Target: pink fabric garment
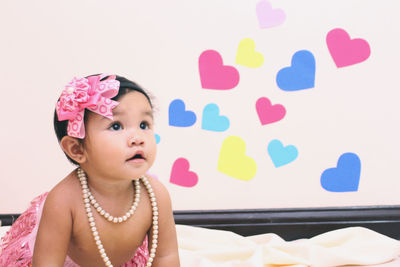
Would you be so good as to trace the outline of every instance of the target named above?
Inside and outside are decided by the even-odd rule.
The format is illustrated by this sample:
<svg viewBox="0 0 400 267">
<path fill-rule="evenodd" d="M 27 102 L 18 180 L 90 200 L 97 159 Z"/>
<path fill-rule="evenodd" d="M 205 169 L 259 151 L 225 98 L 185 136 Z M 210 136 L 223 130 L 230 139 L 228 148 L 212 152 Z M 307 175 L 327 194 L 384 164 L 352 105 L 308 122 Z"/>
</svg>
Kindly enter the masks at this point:
<svg viewBox="0 0 400 267">
<path fill-rule="evenodd" d="M 34 245 L 43 207 L 43 205 L 48 193 L 44 193 L 31 201 L 31 205 L 13 224 L 9 231 L 5 234 L 0 243 L 0 266 L 26 267 L 31 265 Z M 137 250 L 131 259 L 120 267 L 141 267 L 145 266 L 149 257 L 148 244 L 148 238 L 146 234 L 144 242 Z M 79 267 L 79 265 L 74 262 L 67 256 L 63 267 Z"/>
</svg>

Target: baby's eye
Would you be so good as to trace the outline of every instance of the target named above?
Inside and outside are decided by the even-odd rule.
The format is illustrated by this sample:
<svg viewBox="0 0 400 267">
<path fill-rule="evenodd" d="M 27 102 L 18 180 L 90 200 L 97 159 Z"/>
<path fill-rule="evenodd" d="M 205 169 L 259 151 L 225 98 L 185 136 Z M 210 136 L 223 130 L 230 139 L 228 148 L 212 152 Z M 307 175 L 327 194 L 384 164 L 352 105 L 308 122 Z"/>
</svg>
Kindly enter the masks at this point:
<svg viewBox="0 0 400 267">
<path fill-rule="evenodd" d="M 117 131 L 122 129 L 122 127 L 120 123 L 118 122 L 116 122 L 112 124 L 109 128 L 110 130 Z"/>
<path fill-rule="evenodd" d="M 144 121 L 140 123 L 140 128 L 144 130 L 149 129 L 150 126 L 148 122 Z"/>
</svg>

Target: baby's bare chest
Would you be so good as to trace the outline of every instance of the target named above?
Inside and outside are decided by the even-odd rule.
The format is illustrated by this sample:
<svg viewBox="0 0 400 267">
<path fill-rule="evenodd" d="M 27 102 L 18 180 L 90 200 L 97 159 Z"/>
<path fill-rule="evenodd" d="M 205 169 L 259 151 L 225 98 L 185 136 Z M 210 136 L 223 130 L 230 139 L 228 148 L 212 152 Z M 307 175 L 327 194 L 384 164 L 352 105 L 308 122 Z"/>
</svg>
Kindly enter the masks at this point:
<svg viewBox="0 0 400 267">
<path fill-rule="evenodd" d="M 128 220 L 122 223 L 116 223 L 110 222 L 95 211 L 92 212 L 97 232 L 106 253 L 111 260 L 114 266 L 119 266 L 126 262 L 134 256 L 136 251 L 143 243 L 150 229 L 152 221 L 151 206 L 147 201 L 143 201 L 140 206 Z M 82 266 L 101 266 L 103 265 L 98 246 L 95 240 L 85 211 L 82 208 L 75 211 L 71 240 L 69 245 L 68 254 L 71 259 Z"/>
</svg>

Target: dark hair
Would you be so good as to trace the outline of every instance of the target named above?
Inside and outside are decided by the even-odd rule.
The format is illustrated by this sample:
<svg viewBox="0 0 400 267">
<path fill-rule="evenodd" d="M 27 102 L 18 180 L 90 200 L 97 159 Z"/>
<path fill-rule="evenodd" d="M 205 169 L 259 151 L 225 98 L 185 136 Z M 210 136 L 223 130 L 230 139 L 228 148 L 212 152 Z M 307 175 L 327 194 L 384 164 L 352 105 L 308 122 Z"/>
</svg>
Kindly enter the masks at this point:
<svg viewBox="0 0 400 267">
<path fill-rule="evenodd" d="M 116 101 L 129 92 L 134 91 L 140 92 L 146 97 L 150 104 L 151 108 L 153 107 L 151 100 L 149 96 L 144 89 L 134 82 L 120 76 L 116 76 L 116 79 L 120 82 L 119 93 L 111 99 Z M 63 137 L 67 135 L 68 120 L 59 121 L 56 111 L 54 113 L 54 121 L 53 119 L 54 129 L 59 143 Z M 72 159 L 64 152 L 64 153 L 70 162 L 76 165 L 80 165 Z M 92 111 L 85 109 L 84 122 L 85 124 L 87 119 L 87 113 Z M 108 76 L 102 79 L 102 80 L 107 79 Z M 81 142 L 82 142 L 82 139 L 77 139 Z M 91 75 L 86 77 L 94 76 L 96 75 Z"/>
</svg>

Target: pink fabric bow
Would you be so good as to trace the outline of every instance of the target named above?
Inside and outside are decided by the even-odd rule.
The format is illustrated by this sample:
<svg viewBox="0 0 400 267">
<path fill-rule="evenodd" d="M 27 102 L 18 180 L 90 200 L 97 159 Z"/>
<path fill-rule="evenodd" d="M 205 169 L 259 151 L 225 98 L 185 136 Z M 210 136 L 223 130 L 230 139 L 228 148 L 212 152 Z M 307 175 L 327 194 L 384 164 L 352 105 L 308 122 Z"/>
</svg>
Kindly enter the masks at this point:
<svg viewBox="0 0 400 267">
<path fill-rule="evenodd" d="M 117 95 L 119 90 L 120 82 L 115 79 L 116 75 L 110 76 L 105 80 L 99 81 L 103 78 L 109 76 L 105 74 L 93 76 L 86 78 L 75 78 L 67 84 L 61 95 L 56 107 L 57 116 L 59 121 L 69 120 L 67 130 L 69 136 L 75 137 L 83 139 L 85 136 L 84 120 L 83 120 L 85 108 L 113 120 L 112 109 L 120 103 L 110 99 Z"/>
</svg>

